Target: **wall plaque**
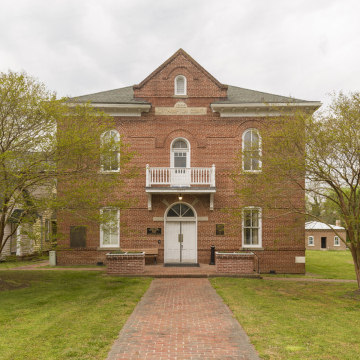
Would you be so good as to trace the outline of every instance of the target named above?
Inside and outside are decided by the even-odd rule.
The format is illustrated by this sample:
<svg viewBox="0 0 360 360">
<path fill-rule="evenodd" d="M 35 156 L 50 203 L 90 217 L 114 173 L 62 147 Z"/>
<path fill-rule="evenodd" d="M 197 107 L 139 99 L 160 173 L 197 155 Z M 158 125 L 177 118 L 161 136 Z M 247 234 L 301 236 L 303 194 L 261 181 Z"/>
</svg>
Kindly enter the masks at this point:
<svg viewBox="0 0 360 360">
<path fill-rule="evenodd" d="M 155 115 L 206 115 L 207 111 L 207 107 L 187 107 L 187 106 L 184 102 L 180 101 L 176 103 L 174 107 L 156 107 L 155 110 Z"/>
<path fill-rule="evenodd" d="M 147 228 L 147 235 L 161 235 L 161 228 Z"/>
</svg>

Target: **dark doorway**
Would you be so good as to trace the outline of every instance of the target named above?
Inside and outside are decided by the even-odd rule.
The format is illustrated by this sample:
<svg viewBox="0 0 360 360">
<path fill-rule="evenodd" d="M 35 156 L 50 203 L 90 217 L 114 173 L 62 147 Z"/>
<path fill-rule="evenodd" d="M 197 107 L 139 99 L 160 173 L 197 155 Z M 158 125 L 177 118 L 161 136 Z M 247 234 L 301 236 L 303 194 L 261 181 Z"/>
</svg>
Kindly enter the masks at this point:
<svg viewBox="0 0 360 360">
<path fill-rule="evenodd" d="M 326 242 L 327 238 L 325 237 L 321 237 L 321 247 L 322 249 L 326 249 Z"/>
</svg>

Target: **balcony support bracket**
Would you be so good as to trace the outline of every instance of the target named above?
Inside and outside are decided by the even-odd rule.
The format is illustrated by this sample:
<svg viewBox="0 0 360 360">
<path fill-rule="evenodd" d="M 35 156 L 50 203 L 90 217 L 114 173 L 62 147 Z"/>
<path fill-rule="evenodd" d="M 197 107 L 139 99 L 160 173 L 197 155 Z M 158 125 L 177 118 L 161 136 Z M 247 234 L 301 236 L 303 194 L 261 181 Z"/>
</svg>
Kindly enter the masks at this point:
<svg viewBox="0 0 360 360">
<path fill-rule="evenodd" d="M 152 211 L 152 195 L 151 193 L 147 193 L 148 201 L 148 210 L 151 211 Z"/>
<path fill-rule="evenodd" d="M 210 211 L 213 211 L 214 209 L 214 195 L 216 194 L 212 193 L 210 195 Z"/>
</svg>

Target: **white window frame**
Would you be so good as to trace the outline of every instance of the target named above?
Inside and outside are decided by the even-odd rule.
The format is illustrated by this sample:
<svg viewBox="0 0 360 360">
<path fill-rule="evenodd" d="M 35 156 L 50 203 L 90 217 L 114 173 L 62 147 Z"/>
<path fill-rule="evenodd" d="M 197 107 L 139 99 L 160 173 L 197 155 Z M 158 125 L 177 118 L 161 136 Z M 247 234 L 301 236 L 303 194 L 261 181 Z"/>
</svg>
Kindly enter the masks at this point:
<svg viewBox="0 0 360 360">
<path fill-rule="evenodd" d="M 339 236 L 334 236 L 334 246 L 340 246 L 340 240 Z"/>
<path fill-rule="evenodd" d="M 172 168 L 176 167 L 174 165 L 174 153 L 177 152 L 186 152 L 187 154 L 187 158 L 186 160 L 187 164 L 186 168 L 190 168 L 190 153 L 191 155 L 190 143 L 187 139 L 180 137 L 173 140 L 170 145 L 170 155 L 171 153 L 170 160 L 170 167 Z M 173 149 L 173 145 L 177 140 L 181 140 L 187 143 L 188 147 L 187 149 L 181 149 L 181 148 L 177 150 L 175 149 Z"/>
<path fill-rule="evenodd" d="M 120 210 L 115 208 L 105 207 L 101 209 L 100 210 L 100 214 L 102 215 L 104 210 L 110 210 L 117 211 L 118 230 L 118 239 L 117 244 L 103 244 L 104 234 L 103 235 L 104 226 L 106 225 L 102 224 L 100 226 L 100 247 L 103 248 L 107 248 L 120 247 Z"/>
<path fill-rule="evenodd" d="M 261 248 L 262 246 L 262 209 L 258 207 L 247 207 L 243 209 L 242 214 L 242 247 L 245 248 Z M 259 218 L 258 219 L 259 224 L 258 228 L 259 230 L 258 234 L 259 240 L 257 245 L 247 244 L 245 244 L 245 217 L 244 212 L 247 210 L 257 210 Z"/>
<path fill-rule="evenodd" d="M 314 241 L 314 236 L 308 236 L 308 246 L 315 246 Z M 309 241 L 312 240 L 312 243 Z"/>
<path fill-rule="evenodd" d="M 244 131 L 242 137 L 242 150 L 243 154 L 242 159 L 242 167 L 243 171 L 251 173 L 257 173 L 261 172 L 262 166 L 262 162 L 259 158 L 259 169 L 255 170 L 251 169 L 250 170 L 246 170 L 244 169 L 245 161 L 244 155 L 245 149 L 245 135 L 249 132 L 256 131 L 259 138 L 259 152 L 260 158 L 262 155 L 262 140 L 259 132 L 258 129 L 254 128 L 249 128 Z"/>
<path fill-rule="evenodd" d="M 100 159 L 100 162 L 101 172 L 106 173 L 111 173 L 120 172 L 120 135 L 118 131 L 114 129 L 112 129 L 105 132 L 101 135 L 101 140 L 104 138 L 107 133 L 111 132 L 115 133 L 117 140 L 119 144 L 118 153 L 118 169 L 114 170 L 104 170 L 103 167 L 103 159 Z"/>
<path fill-rule="evenodd" d="M 175 91 L 175 95 L 179 95 L 179 96 L 183 95 L 187 95 L 187 80 L 185 76 L 183 75 L 180 75 L 176 76 L 174 81 Z M 179 78 L 183 78 L 184 80 L 184 93 L 179 93 L 178 90 L 177 82 Z"/>
</svg>

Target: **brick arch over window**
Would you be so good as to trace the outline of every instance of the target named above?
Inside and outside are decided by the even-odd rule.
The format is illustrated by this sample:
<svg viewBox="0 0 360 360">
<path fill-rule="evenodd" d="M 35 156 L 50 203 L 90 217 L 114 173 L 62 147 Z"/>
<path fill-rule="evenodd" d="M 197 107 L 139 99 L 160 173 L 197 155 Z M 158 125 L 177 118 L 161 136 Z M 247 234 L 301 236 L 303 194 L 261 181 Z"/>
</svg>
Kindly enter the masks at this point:
<svg viewBox="0 0 360 360">
<path fill-rule="evenodd" d="M 199 195 L 187 194 L 183 197 L 183 201 L 193 206 L 197 214 L 197 216 L 201 217 L 208 216 L 209 211 L 207 206 L 203 204 L 203 200 L 201 199 Z M 170 206 L 180 201 L 178 199 L 178 194 L 167 194 L 169 195 L 159 197 L 160 201 L 156 201 L 156 205 L 153 209 L 153 217 L 163 217 L 165 210 L 169 207 L 162 201 L 165 200 Z"/>
<path fill-rule="evenodd" d="M 168 148 L 169 148 L 174 139 L 181 138 L 183 138 L 187 140 L 190 144 L 192 148 L 197 147 L 198 147 L 198 141 L 192 133 L 187 130 L 181 129 L 177 129 L 167 134 L 163 140 L 163 147 Z"/>
<path fill-rule="evenodd" d="M 182 75 L 186 77 L 188 81 L 189 80 L 194 80 L 198 77 L 193 75 L 195 71 L 190 71 L 187 67 L 183 66 L 179 66 L 177 67 L 171 69 L 170 68 L 168 72 L 164 77 L 164 79 L 169 80 L 174 80 L 178 75 Z"/>
</svg>

